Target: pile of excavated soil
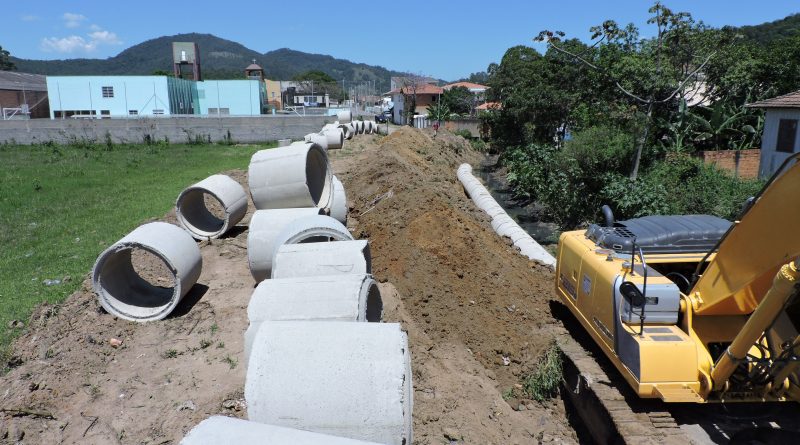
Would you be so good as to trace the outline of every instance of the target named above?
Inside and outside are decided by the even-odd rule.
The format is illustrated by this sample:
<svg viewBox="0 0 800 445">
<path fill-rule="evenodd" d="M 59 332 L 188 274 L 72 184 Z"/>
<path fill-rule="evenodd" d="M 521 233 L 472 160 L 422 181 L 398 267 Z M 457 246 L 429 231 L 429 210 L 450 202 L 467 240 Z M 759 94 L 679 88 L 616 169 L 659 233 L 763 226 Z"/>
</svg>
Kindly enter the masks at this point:
<svg viewBox="0 0 800 445">
<path fill-rule="evenodd" d="M 547 306 L 553 294 L 552 273 L 520 256 L 492 232 L 486 216 L 467 199 L 454 174 L 460 162 L 478 164 L 481 158 L 463 139 L 442 131 L 434 140 L 432 133 L 404 128 L 387 137 L 362 135 L 346 142 L 345 149 L 330 153 L 333 168 L 346 187 L 351 213 L 348 225 L 356 237 L 370 240 L 374 271 L 384 298 L 386 321 L 399 322 L 408 330 L 413 363 L 415 444 L 522 444 L 543 442 L 574 442 L 576 438 L 558 399 L 542 404 L 522 399 L 503 400 L 503 396 L 536 367 L 540 354 L 549 345 L 557 326 Z M 245 245 L 250 214 L 223 239 L 200 243 L 204 269 L 197 284 L 168 319 L 142 324 L 117 319 L 100 308 L 87 275 L 81 288 L 62 304 L 39 306 L 14 346 L 13 369 L 0 380 L 0 443 L 69 443 L 176 444 L 196 424 L 214 414 L 244 417 L 243 334 L 247 326 L 246 307 L 255 284 L 248 269 Z M 159 277 L 163 273 L 144 256 L 141 267 Z M 246 173 L 236 171 L 227 173 L 246 186 Z M 175 223 L 174 213 L 163 219 Z M 111 339 L 120 340 L 122 345 L 112 346 Z"/>
<path fill-rule="evenodd" d="M 415 442 L 436 444 L 459 440 L 473 444 L 532 443 L 552 439 L 570 442 L 576 439 L 567 422 L 563 407 L 556 400 L 543 405 L 527 400 L 503 400 L 502 394 L 515 386 L 536 367 L 540 353 L 550 345 L 558 325 L 549 312 L 549 300 L 553 298 L 553 273 L 520 256 L 491 230 L 488 217 L 470 202 L 454 173 L 462 161 L 478 165 L 481 158 L 463 139 L 441 131 L 434 140 L 432 132 L 404 128 L 382 139 L 378 148 L 367 148 L 344 162 L 334 162 L 334 169 L 346 187 L 351 208 L 351 229 L 358 238 L 370 239 L 374 274 L 380 282 L 391 283 L 396 289 L 396 309 L 387 310 L 386 321 L 400 321 L 409 332 L 415 393 L 414 420 Z"/>
</svg>

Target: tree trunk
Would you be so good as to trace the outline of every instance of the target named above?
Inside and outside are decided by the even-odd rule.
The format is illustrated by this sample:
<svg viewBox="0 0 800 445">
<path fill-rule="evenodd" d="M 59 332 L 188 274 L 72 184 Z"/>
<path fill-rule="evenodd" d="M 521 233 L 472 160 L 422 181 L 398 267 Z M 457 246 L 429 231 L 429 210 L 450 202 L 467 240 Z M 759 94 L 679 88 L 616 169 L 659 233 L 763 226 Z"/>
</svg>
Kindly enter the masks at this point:
<svg viewBox="0 0 800 445">
<path fill-rule="evenodd" d="M 641 136 L 637 141 L 636 146 L 636 152 L 632 169 L 630 175 L 630 179 L 635 180 L 637 179 L 643 148 L 646 142 L 648 136 L 652 118 L 653 100 L 650 99 L 648 106 L 643 130 Z"/>
</svg>

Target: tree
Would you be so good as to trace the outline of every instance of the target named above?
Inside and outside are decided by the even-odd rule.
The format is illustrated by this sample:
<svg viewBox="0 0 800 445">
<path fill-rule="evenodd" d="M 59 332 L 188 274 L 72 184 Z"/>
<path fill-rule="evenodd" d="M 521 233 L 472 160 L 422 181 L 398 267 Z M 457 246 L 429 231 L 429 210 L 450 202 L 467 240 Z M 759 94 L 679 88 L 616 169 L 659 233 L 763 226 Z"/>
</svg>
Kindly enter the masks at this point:
<svg viewBox="0 0 800 445">
<path fill-rule="evenodd" d="M 403 112 L 406 117 L 406 124 L 413 127 L 413 117 L 416 113 L 417 93 L 429 82 L 429 77 L 418 74 L 409 74 L 400 78 L 400 92 L 403 96 L 404 102 L 404 108 Z"/>
<path fill-rule="evenodd" d="M 634 107 L 638 130 L 635 153 L 630 174 L 630 179 L 637 179 L 643 149 L 649 137 L 654 118 L 660 114 L 666 114 L 675 109 L 679 100 L 699 79 L 699 75 L 716 53 L 716 46 L 708 41 L 707 29 L 703 23 L 695 23 L 690 14 L 683 12 L 673 12 L 658 0 L 648 11 L 653 15 L 646 23 L 656 25 L 656 37 L 652 39 L 641 39 L 637 28 L 631 24 L 623 28 L 611 19 L 590 29 L 594 42 L 590 48 L 599 50 L 583 55 L 562 44 L 563 32 L 542 31 L 535 40 L 548 42 L 548 47 L 565 55 L 598 73 L 608 80 L 628 103 Z"/>
<path fill-rule="evenodd" d="M 463 115 L 471 115 L 474 108 L 475 102 L 475 95 L 467 88 L 462 86 L 458 86 L 444 91 L 441 97 L 441 101 L 450 111 L 452 113 Z"/>
<path fill-rule="evenodd" d="M 10 53 L 6 50 L 4 50 L 0 45 L 0 71 L 7 71 L 16 70 L 16 66 L 10 59 Z"/>
<path fill-rule="evenodd" d="M 294 76 L 291 80 L 298 81 L 313 81 L 320 84 L 327 83 L 336 83 L 336 80 L 334 78 L 322 71 L 316 70 L 311 70 L 299 74 Z"/>
</svg>

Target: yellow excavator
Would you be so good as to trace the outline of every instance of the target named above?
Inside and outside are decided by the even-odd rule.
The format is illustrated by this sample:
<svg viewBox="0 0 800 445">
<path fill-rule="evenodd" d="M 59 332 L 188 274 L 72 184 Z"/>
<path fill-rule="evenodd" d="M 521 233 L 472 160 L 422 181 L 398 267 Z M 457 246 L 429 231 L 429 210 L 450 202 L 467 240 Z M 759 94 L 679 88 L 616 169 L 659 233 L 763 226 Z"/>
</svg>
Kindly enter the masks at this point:
<svg viewBox="0 0 800 445">
<path fill-rule="evenodd" d="M 604 205 L 604 223 L 591 225 L 589 229 L 562 233 L 557 256 L 556 293 L 641 398 L 660 398 L 666 402 L 729 402 L 800 401 L 800 201 L 800 154 L 787 159 L 758 195 L 750 199 L 735 222 L 707 215 L 649 216 L 616 222 L 610 209 Z"/>
</svg>

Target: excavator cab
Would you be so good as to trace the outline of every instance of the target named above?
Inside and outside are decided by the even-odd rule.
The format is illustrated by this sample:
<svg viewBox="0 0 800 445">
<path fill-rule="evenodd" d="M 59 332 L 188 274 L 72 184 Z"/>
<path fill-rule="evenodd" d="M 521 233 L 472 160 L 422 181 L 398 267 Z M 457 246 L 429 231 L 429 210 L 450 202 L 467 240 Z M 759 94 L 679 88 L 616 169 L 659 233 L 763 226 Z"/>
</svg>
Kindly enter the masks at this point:
<svg viewBox="0 0 800 445">
<path fill-rule="evenodd" d="M 800 170 L 795 157 L 790 158 L 757 196 L 747 203 L 742 215 L 733 222 L 710 215 L 655 215 L 616 222 L 610 209 L 604 208 L 605 223 L 561 234 L 557 258 L 556 293 L 638 394 L 644 398 L 658 398 L 670 402 L 751 401 L 800 400 L 800 338 L 800 303 L 794 283 L 799 275 L 794 262 L 800 253 Z"/>
</svg>

